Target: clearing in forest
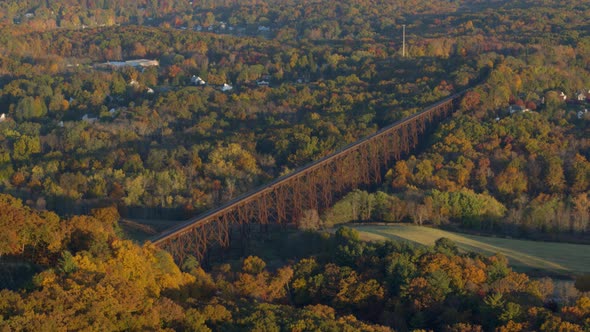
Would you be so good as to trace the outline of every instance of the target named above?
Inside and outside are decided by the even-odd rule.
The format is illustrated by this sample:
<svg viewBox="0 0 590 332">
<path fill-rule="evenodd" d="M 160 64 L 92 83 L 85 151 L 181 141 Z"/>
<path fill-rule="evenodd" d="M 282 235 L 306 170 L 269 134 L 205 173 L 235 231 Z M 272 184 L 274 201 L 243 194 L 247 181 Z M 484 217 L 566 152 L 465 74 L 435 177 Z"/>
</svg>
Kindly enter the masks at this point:
<svg viewBox="0 0 590 332">
<path fill-rule="evenodd" d="M 461 234 L 428 227 L 404 224 L 393 224 L 391 225 L 351 225 L 351 227 L 359 231 L 363 240 L 402 240 L 430 246 L 434 245 L 435 241 L 442 237 L 448 238 L 457 244 L 460 249 L 467 251 L 472 251 L 487 255 L 501 253 L 508 258 L 511 266 L 520 271 L 527 272 L 548 272 L 560 275 L 568 275 L 584 273 L 590 273 L 590 245 L 522 240 Z"/>
</svg>

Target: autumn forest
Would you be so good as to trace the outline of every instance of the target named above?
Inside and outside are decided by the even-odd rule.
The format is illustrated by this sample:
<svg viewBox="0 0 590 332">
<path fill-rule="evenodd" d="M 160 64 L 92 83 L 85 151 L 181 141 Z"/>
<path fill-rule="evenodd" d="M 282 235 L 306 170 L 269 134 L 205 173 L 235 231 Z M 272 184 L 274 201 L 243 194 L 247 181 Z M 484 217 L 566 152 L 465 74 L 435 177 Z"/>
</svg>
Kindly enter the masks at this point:
<svg viewBox="0 0 590 332">
<path fill-rule="evenodd" d="M 0 2 L 0 331 L 145 331 L 590 331 L 590 269 L 557 274 L 542 270 L 519 270 L 502 254 L 489 255 L 462 249 L 446 237 L 429 246 L 403 240 L 369 241 L 358 229 L 371 225 L 408 224 L 476 236 L 590 246 L 590 2 L 566 0 L 433 0 L 314 0 L 134 1 L 112 0 L 7 0 Z M 249 239 L 236 239 L 228 249 L 215 248 L 202 262 L 191 255 L 180 261 L 150 242 L 154 235 L 313 162 L 456 93 L 465 91 L 453 114 L 421 139 L 420 147 L 390 165 L 379 182 L 344 193 L 330 209 L 308 211 L 290 226 L 256 227 Z"/>
</svg>

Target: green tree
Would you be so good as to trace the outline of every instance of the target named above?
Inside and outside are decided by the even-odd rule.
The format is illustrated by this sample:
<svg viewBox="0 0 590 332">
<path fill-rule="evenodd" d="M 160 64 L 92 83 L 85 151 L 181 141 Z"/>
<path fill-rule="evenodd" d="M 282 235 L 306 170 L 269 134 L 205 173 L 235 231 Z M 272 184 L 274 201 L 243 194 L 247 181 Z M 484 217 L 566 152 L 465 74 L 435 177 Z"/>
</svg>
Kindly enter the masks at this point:
<svg viewBox="0 0 590 332">
<path fill-rule="evenodd" d="M 12 158 L 18 161 L 24 161 L 29 159 L 32 154 L 41 153 L 41 145 L 38 137 L 33 137 L 26 135 L 22 135 L 15 141 L 13 145 Z"/>
</svg>

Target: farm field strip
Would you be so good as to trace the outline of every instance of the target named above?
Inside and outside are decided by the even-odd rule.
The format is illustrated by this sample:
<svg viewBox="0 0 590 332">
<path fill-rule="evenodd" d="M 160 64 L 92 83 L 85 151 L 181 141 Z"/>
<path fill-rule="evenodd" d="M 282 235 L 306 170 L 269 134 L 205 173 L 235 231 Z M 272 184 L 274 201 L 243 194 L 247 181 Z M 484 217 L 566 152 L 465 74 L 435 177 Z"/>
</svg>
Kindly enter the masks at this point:
<svg viewBox="0 0 590 332">
<path fill-rule="evenodd" d="M 359 231 L 363 240 L 402 240 L 432 246 L 438 238 L 445 237 L 455 242 L 460 249 L 490 255 L 501 253 L 506 256 L 513 267 L 520 270 L 545 270 L 560 274 L 590 273 L 590 245 L 586 245 L 550 242 L 544 242 L 480 236 L 455 233 L 422 226 L 399 224 L 391 225 L 352 225 L 351 227 Z"/>
</svg>

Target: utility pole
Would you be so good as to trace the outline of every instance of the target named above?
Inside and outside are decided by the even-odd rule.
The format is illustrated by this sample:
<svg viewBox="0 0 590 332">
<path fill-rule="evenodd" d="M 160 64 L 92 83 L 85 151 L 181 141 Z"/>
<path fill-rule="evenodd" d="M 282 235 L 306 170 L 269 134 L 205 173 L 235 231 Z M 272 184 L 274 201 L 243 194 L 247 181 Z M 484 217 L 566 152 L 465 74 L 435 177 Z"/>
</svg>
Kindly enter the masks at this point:
<svg viewBox="0 0 590 332">
<path fill-rule="evenodd" d="M 405 30 L 406 26 L 404 23 L 403 28 L 403 40 L 402 53 L 402 57 L 405 57 Z"/>
</svg>

